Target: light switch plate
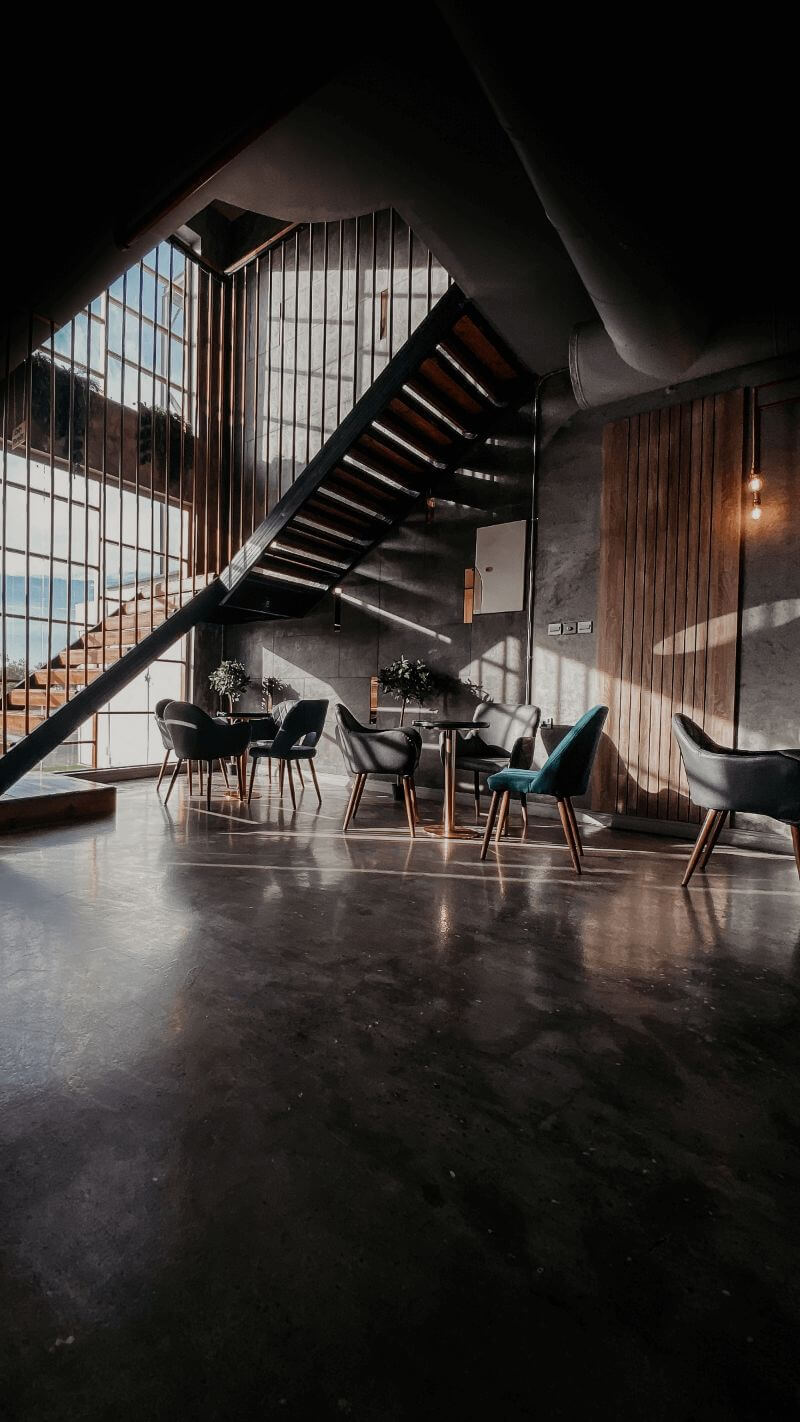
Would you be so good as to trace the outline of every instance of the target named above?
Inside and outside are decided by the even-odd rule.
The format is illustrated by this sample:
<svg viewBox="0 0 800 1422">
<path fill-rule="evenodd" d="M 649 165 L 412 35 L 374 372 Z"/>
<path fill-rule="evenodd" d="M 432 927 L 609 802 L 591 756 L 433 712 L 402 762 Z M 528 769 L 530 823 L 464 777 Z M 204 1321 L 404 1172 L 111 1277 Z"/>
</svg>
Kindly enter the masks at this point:
<svg viewBox="0 0 800 1422">
<path fill-rule="evenodd" d="M 549 636 L 560 636 L 562 632 L 562 622 L 553 622 L 548 623 L 547 632 Z"/>
<path fill-rule="evenodd" d="M 585 634 L 592 633 L 593 629 L 593 620 L 586 620 L 584 621 L 578 621 L 577 630 L 579 634 Z"/>
<path fill-rule="evenodd" d="M 573 621 L 567 621 L 563 623 L 563 632 L 565 635 L 577 633 L 578 626 L 577 622 Z"/>
</svg>

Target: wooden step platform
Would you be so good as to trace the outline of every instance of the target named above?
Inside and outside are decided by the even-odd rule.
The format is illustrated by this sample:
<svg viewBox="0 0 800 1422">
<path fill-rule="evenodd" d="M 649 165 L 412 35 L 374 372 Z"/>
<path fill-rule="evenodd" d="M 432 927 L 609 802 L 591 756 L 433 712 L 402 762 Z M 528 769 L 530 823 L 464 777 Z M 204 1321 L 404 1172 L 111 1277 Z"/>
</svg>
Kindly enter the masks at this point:
<svg viewBox="0 0 800 1422">
<path fill-rule="evenodd" d="M 116 789 L 114 785 L 100 784 L 59 773 L 35 771 L 24 776 L 0 796 L 0 834 L 35 828 L 62 826 L 81 820 L 114 814 L 116 804 Z"/>
</svg>

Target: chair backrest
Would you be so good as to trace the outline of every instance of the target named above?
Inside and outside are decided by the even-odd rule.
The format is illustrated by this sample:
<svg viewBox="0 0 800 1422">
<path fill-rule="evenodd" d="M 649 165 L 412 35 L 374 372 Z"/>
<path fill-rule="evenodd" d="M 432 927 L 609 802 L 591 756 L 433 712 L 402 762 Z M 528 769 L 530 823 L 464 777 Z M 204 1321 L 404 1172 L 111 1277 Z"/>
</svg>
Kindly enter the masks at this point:
<svg viewBox="0 0 800 1422">
<path fill-rule="evenodd" d="M 281 726 L 289 713 L 298 703 L 298 698 L 293 699 L 286 699 L 274 705 L 271 715 L 278 729 Z"/>
<path fill-rule="evenodd" d="M 328 700 L 304 699 L 294 702 L 285 714 L 273 741 L 272 752 L 274 756 L 281 757 L 299 743 L 310 747 L 316 745 L 322 735 L 329 704 Z"/>
<path fill-rule="evenodd" d="M 164 715 L 167 707 L 170 703 L 170 698 L 162 698 L 156 704 L 154 710 L 154 715 L 162 741 L 165 750 L 173 750 L 173 744 L 171 736 L 166 726 L 164 719 Z"/>
<path fill-rule="evenodd" d="M 679 713 L 673 716 L 672 724 L 687 776 L 691 800 L 695 805 L 708 809 L 722 809 L 767 815 L 790 824 L 800 824 L 800 757 L 780 751 L 749 751 L 723 747 L 716 743 L 689 716 Z"/>
<path fill-rule="evenodd" d="M 553 795 L 557 798 L 583 795 L 587 790 L 602 731 L 608 712 L 608 707 L 599 705 L 588 710 L 567 733 L 548 757 L 537 777 L 536 792 Z"/>
<path fill-rule="evenodd" d="M 335 714 L 338 726 L 345 731 L 358 732 L 372 732 L 375 728 L 359 722 L 347 706 L 341 703 L 337 703 L 335 709 Z"/>
<path fill-rule="evenodd" d="M 476 708 L 473 717 L 473 721 L 488 721 L 488 725 L 479 732 L 482 741 L 488 746 L 506 752 L 511 756 L 510 767 L 526 769 L 532 766 L 536 735 L 541 715 L 540 707 L 527 704 L 505 704 L 488 701 L 480 703 Z"/>
<path fill-rule="evenodd" d="M 215 734 L 219 729 L 219 724 L 203 710 L 192 703 L 179 701 L 168 701 L 164 713 L 164 724 L 178 758 L 195 759 L 203 759 L 205 743 L 213 740 Z"/>
</svg>

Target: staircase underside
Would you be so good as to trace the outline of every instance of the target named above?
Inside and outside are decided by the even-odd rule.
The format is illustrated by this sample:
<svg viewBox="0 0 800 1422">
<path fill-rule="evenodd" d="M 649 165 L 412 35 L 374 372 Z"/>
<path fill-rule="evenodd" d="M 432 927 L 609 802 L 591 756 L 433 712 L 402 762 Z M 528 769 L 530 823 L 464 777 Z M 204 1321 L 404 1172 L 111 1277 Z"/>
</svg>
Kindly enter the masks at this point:
<svg viewBox="0 0 800 1422">
<path fill-rule="evenodd" d="M 425 497 L 433 496 L 509 409 L 518 407 L 533 391 L 534 380 L 458 288 L 452 285 L 223 572 L 173 611 L 168 596 L 151 613 L 136 604 L 112 614 L 77 644 L 31 675 L 24 737 L 0 759 L 0 794 L 42 760 L 145 668 L 199 622 L 241 622 L 302 617 L 344 579 Z M 9 706 L 6 714 L 19 714 L 19 706 Z M 70 687 L 62 675 L 70 665 Z M 24 697 L 25 685 L 10 692 Z M 119 657 L 108 666 L 108 652 Z"/>
<path fill-rule="evenodd" d="M 532 391 L 532 379 L 456 286 L 451 288 L 332 436 L 222 576 L 230 588 L 215 615 L 216 621 L 245 621 L 303 616 L 344 578 L 425 497 L 433 495 L 509 407 L 518 405 Z"/>
</svg>

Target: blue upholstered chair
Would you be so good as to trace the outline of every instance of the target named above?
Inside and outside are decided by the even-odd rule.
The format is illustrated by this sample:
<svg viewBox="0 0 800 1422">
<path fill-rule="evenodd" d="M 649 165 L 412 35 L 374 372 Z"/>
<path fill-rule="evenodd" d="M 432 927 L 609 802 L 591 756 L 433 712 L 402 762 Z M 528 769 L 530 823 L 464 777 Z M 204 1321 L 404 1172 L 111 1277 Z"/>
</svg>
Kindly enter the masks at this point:
<svg viewBox="0 0 800 1422">
<path fill-rule="evenodd" d="M 492 830 L 499 813 L 496 836 L 498 844 L 503 832 L 512 795 L 522 800 L 524 816 L 523 838 L 527 828 L 526 799 L 528 794 L 548 795 L 555 798 L 575 872 L 581 873 L 580 858 L 583 848 L 571 797 L 586 793 L 608 710 L 606 706 L 595 706 L 583 715 L 559 743 L 539 770 L 507 769 L 490 776 L 487 783 L 492 796 L 480 858 L 485 859 Z"/>
</svg>

